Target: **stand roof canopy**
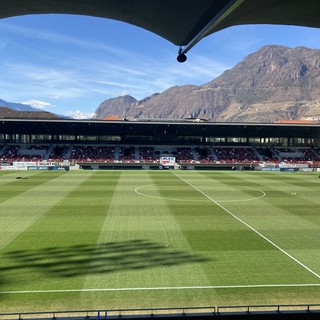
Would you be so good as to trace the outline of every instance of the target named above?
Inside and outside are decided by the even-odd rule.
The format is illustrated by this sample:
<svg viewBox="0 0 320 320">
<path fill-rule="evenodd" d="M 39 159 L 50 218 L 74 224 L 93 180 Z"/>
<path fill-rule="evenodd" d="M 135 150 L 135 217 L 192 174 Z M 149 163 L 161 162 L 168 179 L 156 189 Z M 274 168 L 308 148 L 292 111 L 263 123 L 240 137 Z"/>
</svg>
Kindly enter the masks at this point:
<svg viewBox="0 0 320 320">
<path fill-rule="evenodd" d="M 186 0 L 12 0 L 0 2 L 0 18 L 31 14 L 40 14 L 51 13 L 84 15 L 100 17 L 122 21 L 148 30 L 166 39 L 181 48 L 179 53 L 185 53 L 203 38 L 213 33 L 231 26 L 249 24 L 267 24 L 290 25 L 314 27 L 320 27 L 320 0 L 314 0 Z"/>
</svg>

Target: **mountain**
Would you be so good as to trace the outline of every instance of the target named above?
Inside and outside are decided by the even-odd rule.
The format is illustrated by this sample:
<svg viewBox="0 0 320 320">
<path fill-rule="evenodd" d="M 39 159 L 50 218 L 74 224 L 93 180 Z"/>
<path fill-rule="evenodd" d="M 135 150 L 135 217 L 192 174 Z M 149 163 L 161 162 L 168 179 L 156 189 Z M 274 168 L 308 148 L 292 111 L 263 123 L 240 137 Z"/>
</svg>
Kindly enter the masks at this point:
<svg viewBox="0 0 320 320">
<path fill-rule="evenodd" d="M 129 111 L 131 105 L 134 105 L 139 102 L 134 98 L 128 95 L 124 95 L 126 96 L 116 97 L 118 98 L 112 98 L 107 100 L 101 104 L 99 106 L 95 112 L 94 118 L 102 119 L 108 116 L 113 115 L 115 114 L 120 115 Z"/>
<path fill-rule="evenodd" d="M 0 118 L 9 118 L 13 119 L 17 118 L 28 119 L 51 119 L 70 118 L 65 116 L 60 116 L 50 112 L 41 110 L 41 109 L 33 107 L 34 106 L 18 103 L 8 102 L 1 99 L 0 100 Z"/>
<path fill-rule="evenodd" d="M 0 107 L 6 107 L 13 110 L 20 111 L 40 111 L 40 109 L 37 109 L 29 105 L 18 103 L 8 102 L 1 99 L 0 100 Z"/>
<path fill-rule="evenodd" d="M 271 45 L 262 48 L 258 51 L 249 55 L 234 67 L 208 83 L 200 86 L 190 85 L 172 87 L 161 93 L 156 94 L 139 101 L 130 96 L 124 96 L 107 100 L 101 103 L 97 109 L 94 117 L 100 119 L 111 115 L 115 115 L 127 118 L 169 119 L 202 118 L 212 121 L 223 122 L 273 122 L 281 120 L 315 118 L 320 120 L 320 50 L 301 47 L 293 48 Z"/>
</svg>

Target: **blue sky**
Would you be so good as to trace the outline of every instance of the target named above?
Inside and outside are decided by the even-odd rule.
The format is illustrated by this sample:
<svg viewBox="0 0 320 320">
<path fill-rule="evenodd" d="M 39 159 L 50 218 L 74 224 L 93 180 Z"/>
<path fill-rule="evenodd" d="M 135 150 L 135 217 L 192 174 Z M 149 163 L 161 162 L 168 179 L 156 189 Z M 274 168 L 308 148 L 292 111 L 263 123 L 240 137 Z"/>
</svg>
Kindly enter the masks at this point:
<svg viewBox="0 0 320 320">
<path fill-rule="evenodd" d="M 166 40 L 146 30 L 121 22 L 100 18 L 70 15 L 30 15 L 0 20 L 0 99 L 12 102 L 24 102 L 54 113 L 82 117 L 90 117 L 103 100 L 127 94 L 140 100 L 156 92 L 162 92 L 171 86 L 190 84 L 199 85 L 207 83 L 218 76 L 224 71 L 233 67 L 247 55 L 256 51 L 265 45 L 277 44 L 291 47 L 304 46 L 311 48 L 320 48 L 320 29 L 286 26 L 239 26 L 220 31 L 204 39 L 189 51 L 187 63 L 179 64 L 176 60 L 178 48 Z"/>
</svg>

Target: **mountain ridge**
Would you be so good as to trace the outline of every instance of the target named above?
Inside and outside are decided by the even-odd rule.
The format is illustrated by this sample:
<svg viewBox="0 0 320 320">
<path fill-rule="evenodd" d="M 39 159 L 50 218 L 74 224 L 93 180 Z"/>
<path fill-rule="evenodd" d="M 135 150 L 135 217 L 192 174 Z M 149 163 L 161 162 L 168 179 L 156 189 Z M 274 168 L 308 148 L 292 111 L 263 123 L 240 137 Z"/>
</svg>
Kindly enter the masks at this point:
<svg viewBox="0 0 320 320">
<path fill-rule="evenodd" d="M 0 107 L 5 107 L 13 110 L 20 111 L 41 111 L 41 110 L 31 106 L 31 105 L 24 104 L 20 103 L 10 102 L 0 99 Z"/>
<path fill-rule="evenodd" d="M 303 47 L 292 48 L 275 45 L 264 46 L 257 51 L 248 55 L 231 69 L 225 71 L 220 76 L 205 84 L 198 86 L 194 85 L 174 86 L 160 93 L 156 93 L 139 101 L 129 95 L 106 100 L 98 106 L 94 118 L 100 119 L 113 115 L 135 119 L 160 118 L 173 119 L 196 118 L 203 118 L 210 121 L 223 122 L 273 122 L 287 119 L 320 118 L 320 50 Z"/>
<path fill-rule="evenodd" d="M 27 104 L 11 102 L 8 102 L 4 100 L 0 99 L 0 118 L 8 118 L 12 119 L 19 118 L 25 119 L 23 118 L 38 119 L 61 119 L 70 118 L 70 117 L 62 115 L 58 115 L 54 113 L 37 108 Z"/>
</svg>

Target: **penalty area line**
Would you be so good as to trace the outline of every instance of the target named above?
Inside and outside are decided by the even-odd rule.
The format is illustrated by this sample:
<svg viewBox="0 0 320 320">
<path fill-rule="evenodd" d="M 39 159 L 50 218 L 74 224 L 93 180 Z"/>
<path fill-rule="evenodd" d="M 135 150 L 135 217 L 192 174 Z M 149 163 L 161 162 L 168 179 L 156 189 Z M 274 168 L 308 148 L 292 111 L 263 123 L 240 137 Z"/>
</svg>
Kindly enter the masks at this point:
<svg viewBox="0 0 320 320">
<path fill-rule="evenodd" d="M 234 289 L 271 288 L 309 287 L 320 287 L 320 283 L 318 284 L 314 283 L 312 284 L 275 284 L 253 285 L 235 285 L 225 286 L 221 285 L 215 286 L 192 286 L 170 287 L 155 287 L 121 288 L 98 288 L 76 289 L 38 290 L 31 290 L 9 291 L 0 291 L 0 295 L 11 294 L 26 294 L 49 293 L 63 293 L 86 292 L 103 292 L 126 291 L 149 291 L 172 290 L 178 290 L 213 289 Z"/>
</svg>

